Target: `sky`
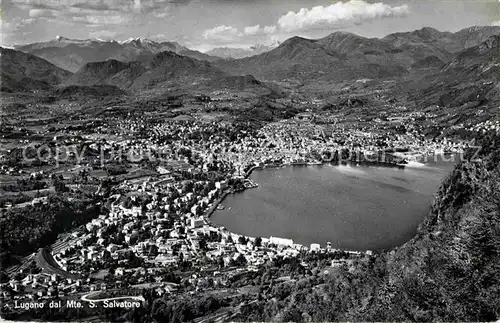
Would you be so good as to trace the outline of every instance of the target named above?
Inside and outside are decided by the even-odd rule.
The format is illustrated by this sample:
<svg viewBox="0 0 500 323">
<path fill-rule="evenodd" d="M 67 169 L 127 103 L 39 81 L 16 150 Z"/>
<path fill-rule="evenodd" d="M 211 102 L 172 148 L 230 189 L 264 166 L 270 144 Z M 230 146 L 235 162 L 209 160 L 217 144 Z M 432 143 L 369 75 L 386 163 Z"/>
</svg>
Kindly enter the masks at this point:
<svg viewBox="0 0 500 323">
<path fill-rule="evenodd" d="M 455 31 L 475 25 L 500 25 L 500 0 L 350 0 L 346 1 L 308 0 L 29 0 L 0 0 L 1 45 L 6 46 L 44 41 L 60 36 L 79 39 L 92 38 L 122 40 L 138 37 L 159 41 L 175 41 L 194 49 L 205 51 L 215 47 L 247 47 L 257 44 L 269 45 L 296 36 L 319 38 L 340 30 L 352 32 L 367 37 L 380 37 L 395 32 L 415 30 L 425 26 L 430 26 L 442 31 Z"/>
</svg>

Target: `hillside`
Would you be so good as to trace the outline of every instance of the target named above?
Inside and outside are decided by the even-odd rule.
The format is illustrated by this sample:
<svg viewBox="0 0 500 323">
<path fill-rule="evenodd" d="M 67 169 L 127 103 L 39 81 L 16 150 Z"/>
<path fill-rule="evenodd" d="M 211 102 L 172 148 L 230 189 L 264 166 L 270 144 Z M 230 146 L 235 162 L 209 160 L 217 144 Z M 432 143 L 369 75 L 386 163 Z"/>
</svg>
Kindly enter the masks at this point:
<svg viewBox="0 0 500 323">
<path fill-rule="evenodd" d="M 380 78 L 403 75 L 407 72 L 403 64 L 394 64 L 395 53 L 390 46 L 378 40 L 365 38 L 350 33 L 338 32 L 321 39 L 316 40 L 297 37 L 293 37 L 285 41 L 274 50 L 255 56 L 232 61 L 216 62 L 221 69 L 234 74 L 251 74 L 261 78 L 277 80 L 287 78 L 297 78 L 301 80 L 312 80 L 339 81 L 346 79 L 353 79 L 365 77 L 370 78 Z"/>
<path fill-rule="evenodd" d="M 483 42 L 491 36 L 500 34 L 500 27 L 490 26 L 472 27 L 461 30 L 455 33 L 447 32 L 441 32 L 435 29 L 427 27 L 410 32 L 394 33 L 382 38 L 383 41 L 403 51 L 411 53 L 417 59 L 422 60 L 429 56 L 435 56 L 444 62 L 447 62 L 452 59 L 454 53 L 458 52 L 470 47 L 476 46 Z"/>
<path fill-rule="evenodd" d="M 114 85 L 123 89 L 131 88 L 140 89 L 158 85 L 165 82 L 174 82 L 183 83 L 200 79 L 209 79 L 224 75 L 221 71 L 212 66 L 207 61 L 201 61 L 166 51 L 158 54 L 151 58 L 150 63 L 130 62 L 128 63 L 115 60 L 110 60 L 99 62 L 88 63 L 68 80 L 66 84 L 75 85 L 86 85 L 107 84 Z"/>
<path fill-rule="evenodd" d="M 336 32 L 320 39 L 309 39 L 298 37 L 293 37 L 285 41 L 275 49 L 256 56 L 233 60 L 216 62 L 217 66 L 227 72 L 235 74 L 251 74 L 259 78 L 277 80 L 289 78 L 296 78 L 302 81 L 314 80 L 319 81 L 338 82 L 348 79 L 398 77 L 411 73 L 413 69 L 438 69 L 453 60 L 457 52 L 479 45 L 491 36 L 500 34 L 500 27 L 473 27 L 462 30 L 456 33 L 441 32 L 432 28 L 425 27 L 416 31 L 392 34 L 380 39 L 376 38 L 368 38 L 345 32 Z"/>
<path fill-rule="evenodd" d="M 74 101 L 81 100 L 88 100 L 94 98 L 104 98 L 120 96 L 125 95 L 125 92 L 116 87 L 111 85 L 78 86 L 69 86 L 58 89 L 55 94 L 58 99 L 65 99 Z"/>
<path fill-rule="evenodd" d="M 454 47 L 448 47 L 447 50 L 453 52 L 457 52 L 470 47 L 476 46 L 480 44 L 492 36 L 500 34 L 500 26 L 475 26 L 463 29 L 455 33 L 454 36 L 455 42 Z"/>
<path fill-rule="evenodd" d="M 431 211 L 419 228 L 419 232 L 415 238 L 388 256 L 388 287 L 401 288 L 392 300 L 402 305 L 400 316 L 411 320 L 484 321 L 497 320 L 500 314 L 500 303 L 497 296 L 500 289 L 500 197 L 500 136 L 485 136 L 475 143 L 482 149 L 478 156 L 473 148 L 465 157 L 465 161 L 457 166 L 440 187 Z M 395 314 L 392 319 L 399 320 Z M 432 311 L 426 310 L 432 307 Z"/>
<path fill-rule="evenodd" d="M 442 68 L 445 64 L 441 59 L 436 56 L 428 56 L 418 61 L 417 61 L 410 66 L 414 69 L 425 68 Z"/>
<path fill-rule="evenodd" d="M 87 63 L 84 67 L 74 74 L 67 82 L 69 84 L 89 85 L 93 85 L 102 83 L 106 83 L 106 80 L 112 76 L 126 69 L 130 69 L 132 65 L 131 63 L 126 63 L 115 60 L 107 60 L 109 61 Z"/>
<path fill-rule="evenodd" d="M 435 57 L 444 62 L 448 62 L 453 56 L 452 51 L 449 51 L 449 44 L 453 43 L 453 34 L 448 32 L 441 32 L 432 28 L 426 27 L 415 31 L 403 33 L 397 33 L 391 34 L 381 39 L 384 42 L 399 50 L 412 56 L 417 61 L 421 61 L 429 57 Z"/>
<path fill-rule="evenodd" d="M 487 64 L 491 63 L 496 64 L 500 63 L 500 34 L 498 34 L 488 38 L 483 42 L 475 46 L 469 48 L 459 53 L 454 60 L 453 60 L 448 68 L 453 67 L 467 67 L 480 64 Z"/>
<path fill-rule="evenodd" d="M 268 95 L 280 92 L 257 80 L 252 75 L 240 76 L 230 75 L 211 65 L 211 63 L 179 55 L 168 51 L 157 54 L 146 63 L 136 62 L 122 62 L 114 60 L 99 62 L 88 63 L 65 82 L 65 85 L 74 86 L 86 86 L 107 85 L 119 88 L 129 93 L 145 91 L 161 92 L 174 89 L 199 90 L 205 90 L 209 91 L 227 89 L 238 91 L 248 91 L 258 95 Z"/>
<path fill-rule="evenodd" d="M 411 82 L 405 86 L 410 94 L 410 100 L 416 103 L 421 108 L 436 104 L 443 107 L 455 108 L 460 115 L 459 123 L 471 118 L 477 118 L 477 113 L 479 109 L 483 110 L 483 117 L 487 118 L 489 114 L 494 115 L 498 114 L 497 108 L 500 101 L 500 60 L 500 34 L 489 38 L 484 42 L 478 45 L 459 52 L 453 60 L 436 73 L 428 75 L 420 80 Z"/>
<path fill-rule="evenodd" d="M 71 75 L 71 73 L 56 66 L 50 63 L 45 60 L 35 56 L 17 51 L 0 47 L 0 52 L 1 90 L 5 92 L 11 92 L 37 90 L 47 90 L 58 84 Z"/>
<path fill-rule="evenodd" d="M 212 61 L 219 58 L 207 55 L 197 51 L 191 50 L 174 42 L 156 42 L 148 39 L 136 38 L 132 38 L 123 42 L 98 40 L 94 39 L 82 40 L 76 40 L 58 36 L 55 39 L 45 42 L 24 45 L 15 47 L 17 50 L 35 55 L 43 58 L 54 64 L 70 71 L 75 72 L 82 68 L 86 64 L 90 62 L 106 61 L 112 59 L 125 62 L 139 61 L 146 62 L 153 58 L 155 54 L 165 51 L 171 51 L 178 54 L 198 59 Z"/>
<path fill-rule="evenodd" d="M 163 83 L 178 84 L 183 85 L 183 84 L 222 77 L 224 73 L 207 62 L 194 59 L 176 54 L 172 52 L 167 51 L 156 54 L 149 64 L 146 72 L 137 77 L 131 86 L 133 88 L 139 89 L 158 85 Z"/>
</svg>

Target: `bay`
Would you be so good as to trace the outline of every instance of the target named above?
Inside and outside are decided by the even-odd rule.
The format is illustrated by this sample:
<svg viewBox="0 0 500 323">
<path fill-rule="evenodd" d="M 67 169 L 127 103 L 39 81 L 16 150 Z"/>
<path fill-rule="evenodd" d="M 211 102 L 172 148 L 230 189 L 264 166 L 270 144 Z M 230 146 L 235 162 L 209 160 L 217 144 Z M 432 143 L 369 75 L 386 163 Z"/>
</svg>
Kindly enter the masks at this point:
<svg viewBox="0 0 500 323">
<path fill-rule="evenodd" d="M 330 241 L 333 247 L 350 250 L 386 250 L 401 244 L 413 237 L 418 226 L 428 212 L 435 193 L 443 179 L 454 168 L 454 163 L 440 159 L 417 166 L 410 165 L 403 169 L 376 167 L 322 165 L 318 166 L 290 166 L 253 171 L 251 178 L 260 186 L 240 193 L 228 195 L 223 202 L 224 208 L 213 213 L 211 220 L 215 225 L 223 226 L 233 232 L 250 236 L 289 238 L 307 246 L 312 243 L 325 244 Z"/>
</svg>

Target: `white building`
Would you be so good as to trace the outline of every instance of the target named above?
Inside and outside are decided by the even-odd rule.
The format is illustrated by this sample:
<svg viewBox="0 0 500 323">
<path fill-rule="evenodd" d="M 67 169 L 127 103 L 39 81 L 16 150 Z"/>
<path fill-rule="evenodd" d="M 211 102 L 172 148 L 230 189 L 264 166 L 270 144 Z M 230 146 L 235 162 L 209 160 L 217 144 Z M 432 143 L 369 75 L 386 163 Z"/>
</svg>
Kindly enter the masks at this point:
<svg viewBox="0 0 500 323">
<path fill-rule="evenodd" d="M 310 245 L 310 252 L 316 252 L 320 251 L 321 247 L 320 244 L 314 243 Z"/>
<path fill-rule="evenodd" d="M 203 219 L 204 218 L 190 218 L 190 227 L 192 228 L 196 228 L 203 227 L 204 224 Z"/>
<path fill-rule="evenodd" d="M 288 246 L 292 247 L 294 243 L 292 239 L 281 238 L 277 237 L 270 237 L 269 241 L 271 244 Z"/>
</svg>

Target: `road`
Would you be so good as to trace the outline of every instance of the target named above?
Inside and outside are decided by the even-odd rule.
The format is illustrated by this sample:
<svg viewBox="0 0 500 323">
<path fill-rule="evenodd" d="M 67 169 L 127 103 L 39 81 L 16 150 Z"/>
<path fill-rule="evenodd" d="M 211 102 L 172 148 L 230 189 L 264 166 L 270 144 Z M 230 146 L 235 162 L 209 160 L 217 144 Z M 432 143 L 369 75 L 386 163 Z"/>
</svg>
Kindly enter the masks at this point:
<svg viewBox="0 0 500 323">
<path fill-rule="evenodd" d="M 80 278 L 78 275 L 72 274 L 66 271 L 59 267 L 59 266 L 54 259 L 51 253 L 45 248 L 41 248 L 38 252 L 35 257 L 35 261 L 38 267 L 42 269 L 42 272 L 49 274 L 56 274 L 65 278 L 77 279 Z"/>
</svg>

